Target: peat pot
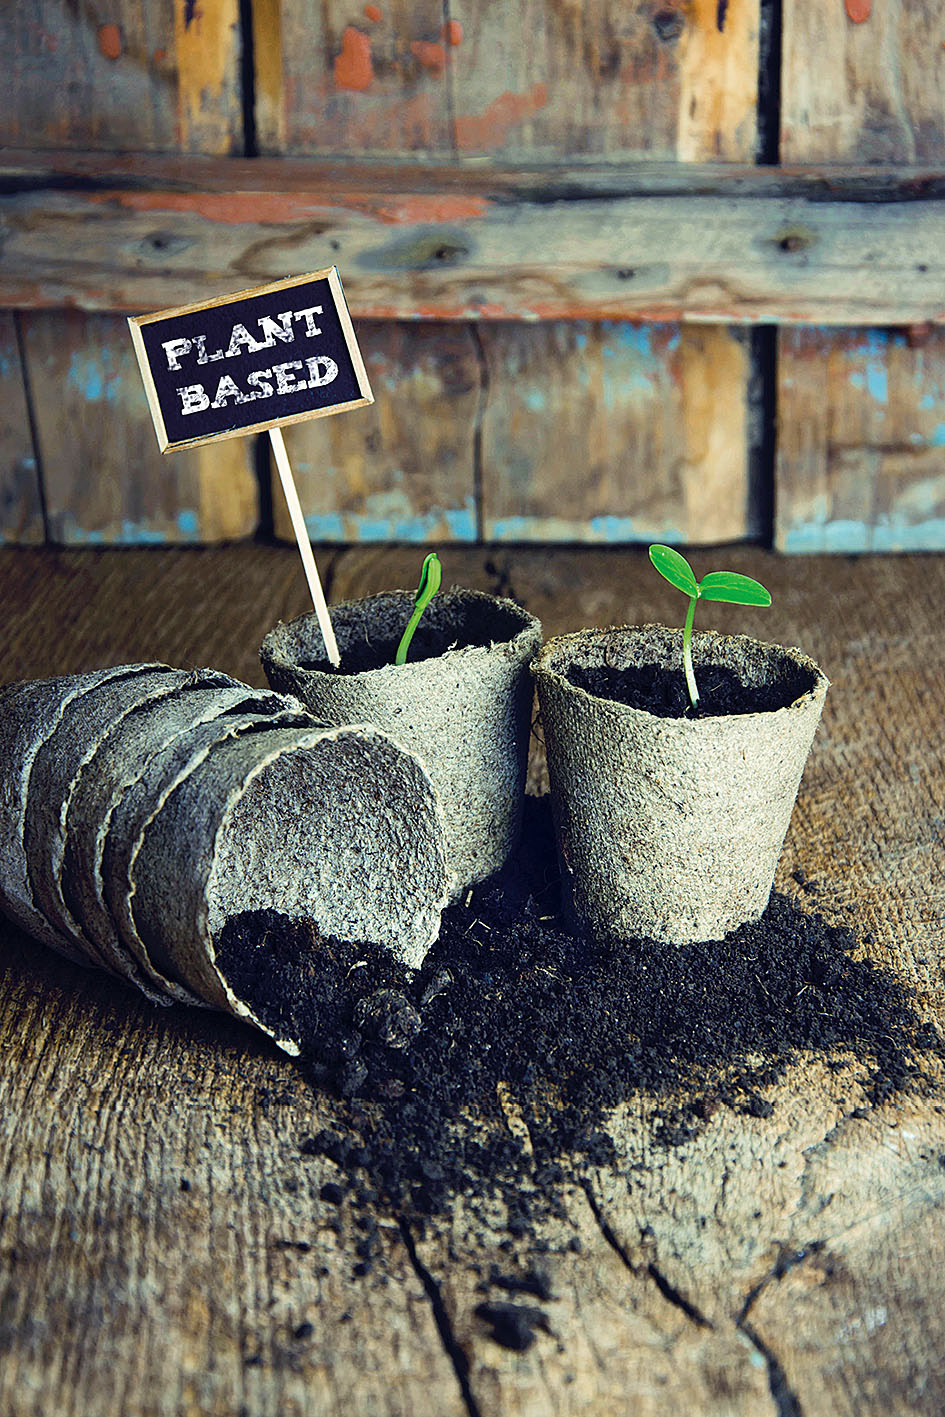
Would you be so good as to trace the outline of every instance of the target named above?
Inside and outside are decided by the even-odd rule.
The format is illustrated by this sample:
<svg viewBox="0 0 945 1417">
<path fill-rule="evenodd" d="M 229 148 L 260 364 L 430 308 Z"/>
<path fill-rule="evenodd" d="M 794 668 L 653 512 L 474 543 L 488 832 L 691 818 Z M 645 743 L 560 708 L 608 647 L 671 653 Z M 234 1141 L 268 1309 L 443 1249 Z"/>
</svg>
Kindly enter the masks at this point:
<svg viewBox="0 0 945 1417">
<path fill-rule="evenodd" d="M 726 666 L 747 689 L 763 691 L 782 706 L 759 711 L 688 717 L 664 717 L 579 687 L 573 680 L 602 669 L 607 676 L 628 668 L 659 665 L 682 677 L 682 631 L 652 625 L 583 631 L 548 641 L 534 665 L 546 748 L 565 907 L 573 923 L 599 938 L 624 939 L 640 937 L 680 944 L 717 938 L 764 913 L 803 770 L 822 710 L 828 682 L 819 667 L 797 650 L 704 631 L 693 636 L 692 651 L 697 681 L 708 680 L 711 666 Z"/>
<path fill-rule="evenodd" d="M 514 602 L 472 590 L 455 588 L 435 596 L 422 617 L 405 665 L 395 666 L 393 658 L 414 606 L 413 592 L 389 592 L 330 607 L 341 658 L 339 671 L 329 665 L 314 614 L 276 625 L 263 641 L 260 656 L 271 687 L 299 698 L 319 719 L 338 725 L 354 722 L 373 723 L 421 759 L 437 792 L 444 815 L 451 897 L 502 867 L 520 832 L 533 689 L 528 669 L 541 643 L 541 623 Z"/>
</svg>

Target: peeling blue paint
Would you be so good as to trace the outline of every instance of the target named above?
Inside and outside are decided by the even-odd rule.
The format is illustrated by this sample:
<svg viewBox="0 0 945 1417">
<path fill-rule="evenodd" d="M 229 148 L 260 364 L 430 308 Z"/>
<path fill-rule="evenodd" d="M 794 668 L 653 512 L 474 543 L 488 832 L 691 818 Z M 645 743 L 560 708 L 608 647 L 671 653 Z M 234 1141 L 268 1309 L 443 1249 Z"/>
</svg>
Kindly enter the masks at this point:
<svg viewBox="0 0 945 1417">
<path fill-rule="evenodd" d="M 188 539 L 196 539 L 199 531 L 199 520 L 196 511 L 187 509 L 180 511 L 177 516 L 177 523 L 178 529 L 182 536 Z"/>
<path fill-rule="evenodd" d="M 477 516 L 472 498 L 467 498 L 465 507 L 458 509 L 448 509 L 445 513 L 450 532 L 457 540 L 468 541 L 476 541 L 478 533 Z"/>
<path fill-rule="evenodd" d="M 941 447 L 945 447 L 945 422 L 940 422 L 930 435 L 929 441 L 932 446 Z"/>
<path fill-rule="evenodd" d="M 618 343 L 626 349 L 638 353 L 647 358 L 652 358 L 653 354 L 652 337 L 652 327 L 648 325 L 637 325 L 627 322 L 621 321 L 612 323 L 608 322 L 608 327 L 616 333 Z"/>
<path fill-rule="evenodd" d="M 124 520 L 121 525 L 121 531 L 115 539 L 115 544 L 124 545 L 162 545 L 167 543 L 167 537 L 164 532 L 148 526 L 128 520 Z"/>
<path fill-rule="evenodd" d="M 919 402 L 919 408 L 922 410 L 929 410 L 935 406 L 936 400 L 933 394 L 929 392 L 923 395 Z"/>
<path fill-rule="evenodd" d="M 537 412 L 543 412 L 547 407 L 547 397 L 545 391 L 540 388 L 532 388 L 523 390 L 522 397 L 523 401 L 526 407 L 531 410 Z"/>
<path fill-rule="evenodd" d="M 346 541 L 367 542 L 394 541 L 412 543 L 424 543 L 437 538 L 469 543 L 477 539 L 477 522 L 473 498 L 468 497 L 465 506 L 456 508 L 436 508 L 427 513 L 408 516 L 401 515 L 381 516 L 365 514 L 331 512 L 308 514 L 305 519 L 307 532 L 313 541 L 342 542 Z"/>
<path fill-rule="evenodd" d="M 945 518 L 930 518 L 910 525 L 901 525 L 879 526 L 874 529 L 871 550 L 879 552 L 941 551 L 945 549 Z"/>
<path fill-rule="evenodd" d="M 579 350 L 585 350 L 588 345 L 588 335 L 582 330 L 575 331 L 574 339 L 575 347 Z"/>
<path fill-rule="evenodd" d="M 673 525 L 642 526 L 631 517 L 614 515 L 605 515 L 591 518 L 588 524 L 592 539 L 614 544 L 657 540 L 683 542 L 685 538 L 680 530 Z"/>
<path fill-rule="evenodd" d="M 305 514 L 305 526 L 311 540 L 315 542 L 340 542 L 349 539 L 346 534 L 344 522 L 339 512 L 317 514 Z"/>
<path fill-rule="evenodd" d="M 866 371 L 866 384 L 868 393 L 877 403 L 886 404 L 888 400 L 888 372 L 885 365 L 877 362 L 869 362 Z"/>
<path fill-rule="evenodd" d="M 553 541 L 620 545 L 644 543 L 655 540 L 683 542 L 684 537 L 677 527 L 669 525 L 643 525 L 630 516 L 600 515 L 584 522 L 561 518 L 519 515 L 490 520 L 486 529 L 489 539 L 499 541 Z"/>
<path fill-rule="evenodd" d="M 783 537 L 783 550 L 789 554 L 845 553 L 850 554 L 869 552 L 885 553 L 945 550 L 945 518 L 928 518 L 910 525 L 897 522 L 872 526 L 852 520 L 838 520 L 824 523 L 802 524 L 789 528 Z"/>
<path fill-rule="evenodd" d="M 117 398 L 121 382 L 120 377 L 107 369 L 111 359 L 108 349 L 103 349 L 97 358 L 77 351 L 72 354 L 66 379 L 67 385 L 76 390 L 89 402 L 98 402 L 104 399 L 109 402 L 114 402 Z"/>
</svg>

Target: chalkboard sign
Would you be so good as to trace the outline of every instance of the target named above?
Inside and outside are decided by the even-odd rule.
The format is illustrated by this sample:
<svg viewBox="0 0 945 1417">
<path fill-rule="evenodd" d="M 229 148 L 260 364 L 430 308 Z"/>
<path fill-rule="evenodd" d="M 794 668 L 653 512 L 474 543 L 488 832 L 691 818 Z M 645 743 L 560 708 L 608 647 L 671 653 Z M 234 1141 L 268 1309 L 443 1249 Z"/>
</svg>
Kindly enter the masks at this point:
<svg viewBox="0 0 945 1417">
<path fill-rule="evenodd" d="M 285 280 L 220 299 L 128 319 L 161 452 L 171 451 L 332 414 L 374 402 L 336 267 Z"/>
</svg>

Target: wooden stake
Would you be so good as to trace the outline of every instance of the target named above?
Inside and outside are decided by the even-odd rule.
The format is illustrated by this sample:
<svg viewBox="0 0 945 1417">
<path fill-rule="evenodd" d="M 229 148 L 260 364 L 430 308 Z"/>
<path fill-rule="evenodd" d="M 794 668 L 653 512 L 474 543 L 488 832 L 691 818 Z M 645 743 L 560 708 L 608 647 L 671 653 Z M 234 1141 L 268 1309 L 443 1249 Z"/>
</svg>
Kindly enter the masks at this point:
<svg viewBox="0 0 945 1417">
<path fill-rule="evenodd" d="M 300 502 L 289 462 L 281 428 L 273 427 L 268 430 L 282 486 L 306 577 L 329 661 L 335 667 L 340 666 L 340 655 L 309 539 Z"/>
</svg>

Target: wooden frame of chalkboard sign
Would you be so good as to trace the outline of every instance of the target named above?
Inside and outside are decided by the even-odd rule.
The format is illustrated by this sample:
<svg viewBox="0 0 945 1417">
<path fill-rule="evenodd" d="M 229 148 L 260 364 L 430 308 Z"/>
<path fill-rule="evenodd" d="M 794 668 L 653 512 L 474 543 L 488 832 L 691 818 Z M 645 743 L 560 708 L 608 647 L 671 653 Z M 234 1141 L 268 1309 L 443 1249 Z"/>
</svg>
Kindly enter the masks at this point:
<svg viewBox="0 0 945 1417">
<path fill-rule="evenodd" d="M 218 299 L 129 318 L 129 325 L 161 453 L 194 447 L 223 438 L 243 436 L 372 404 L 374 399 L 348 311 L 337 268 L 332 268 L 246 290 Z M 293 301 L 272 298 L 293 291 Z"/>
</svg>

